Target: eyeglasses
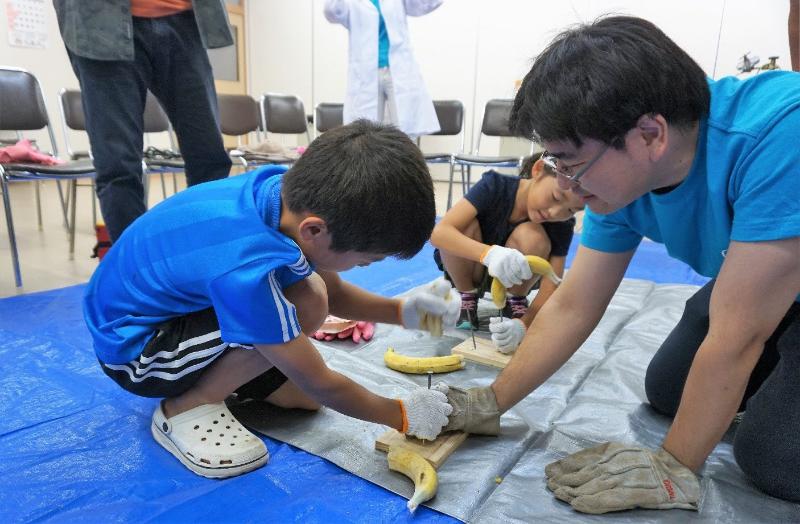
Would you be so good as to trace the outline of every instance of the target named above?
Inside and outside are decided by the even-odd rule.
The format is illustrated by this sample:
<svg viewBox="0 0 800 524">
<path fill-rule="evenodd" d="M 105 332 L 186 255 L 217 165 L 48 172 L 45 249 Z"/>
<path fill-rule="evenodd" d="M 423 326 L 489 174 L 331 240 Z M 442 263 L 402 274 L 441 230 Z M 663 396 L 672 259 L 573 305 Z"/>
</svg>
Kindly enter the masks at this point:
<svg viewBox="0 0 800 524">
<path fill-rule="evenodd" d="M 570 166 L 560 166 L 560 160 L 546 150 L 542 152 L 540 159 L 558 175 L 573 183 L 578 183 L 579 179 L 596 163 L 611 146 L 609 143 L 604 148 L 588 161 L 584 163 L 583 167 L 574 173 L 569 172 L 581 163 Z"/>
</svg>

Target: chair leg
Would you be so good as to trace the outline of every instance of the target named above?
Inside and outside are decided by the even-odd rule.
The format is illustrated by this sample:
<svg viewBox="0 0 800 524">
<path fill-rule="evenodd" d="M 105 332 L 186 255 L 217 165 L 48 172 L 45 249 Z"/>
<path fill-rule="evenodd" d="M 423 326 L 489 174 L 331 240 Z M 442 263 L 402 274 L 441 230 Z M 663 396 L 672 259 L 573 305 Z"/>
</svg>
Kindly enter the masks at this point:
<svg viewBox="0 0 800 524">
<path fill-rule="evenodd" d="M 448 194 L 447 201 L 447 210 L 451 209 L 452 203 L 453 184 L 454 172 L 454 163 L 452 162 L 450 163 L 449 176 Z"/>
<path fill-rule="evenodd" d="M 69 222 L 67 214 L 68 201 L 65 199 L 60 179 L 56 181 L 56 182 L 59 195 L 64 223 L 64 227 L 69 228 Z"/>
<path fill-rule="evenodd" d="M 91 193 L 92 205 L 92 221 L 93 219 L 92 226 L 97 225 L 97 208 L 96 185 L 95 180 L 93 177 L 91 180 L 91 187 L 92 195 Z"/>
<path fill-rule="evenodd" d="M 173 194 L 177 194 L 178 190 L 177 177 L 177 172 L 173 170 L 172 174 L 173 190 Z"/>
<path fill-rule="evenodd" d="M 144 201 L 145 209 L 149 209 L 149 199 L 150 179 L 149 174 L 145 165 L 143 161 L 142 166 L 142 174 L 141 174 L 144 192 L 143 191 L 144 197 Z"/>
<path fill-rule="evenodd" d="M 37 211 L 37 215 L 38 227 L 39 231 L 43 231 L 43 226 L 41 202 L 40 180 L 34 181 L 35 189 L 35 195 Z"/>
<path fill-rule="evenodd" d="M 11 255 L 16 287 L 22 287 L 22 283 L 19 256 L 16 241 L 11 210 L 8 184 L 4 174 L 0 172 L 0 183 L 2 191 L 3 201 L 8 232 Z"/>
<path fill-rule="evenodd" d="M 70 202 L 71 206 L 70 211 L 70 221 L 69 240 L 70 244 L 69 253 L 69 259 L 74 261 L 75 243 L 76 217 L 76 211 L 77 203 L 76 199 L 77 193 L 77 179 L 73 179 L 70 186 L 71 192 Z"/>
<path fill-rule="evenodd" d="M 167 199 L 166 186 L 164 172 L 162 172 L 164 171 L 160 172 L 160 178 L 162 191 L 162 195 L 163 199 Z"/>
</svg>

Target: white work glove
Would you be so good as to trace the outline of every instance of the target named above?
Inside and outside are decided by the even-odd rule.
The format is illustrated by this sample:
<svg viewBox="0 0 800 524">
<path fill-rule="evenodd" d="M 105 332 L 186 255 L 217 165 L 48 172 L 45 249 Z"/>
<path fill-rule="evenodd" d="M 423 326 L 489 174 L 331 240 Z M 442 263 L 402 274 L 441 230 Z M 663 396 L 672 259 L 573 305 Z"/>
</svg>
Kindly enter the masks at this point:
<svg viewBox="0 0 800 524">
<path fill-rule="evenodd" d="M 425 440 L 434 440 L 448 422 L 448 417 L 454 408 L 448 403 L 447 393 L 449 389 L 444 383 L 439 383 L 430 389 L 422 388 L 417 388 L 407 397 L 401 400 L 404 416 L 403 427 L 406 434 Z"/>
<path fill-rule="evenodd" d="M 486 266 L 490 275 L 498 279 L 506 289 L 519 284 L 533 277 L 528 261 L 525 256 L 518 250 L 497 245 L 493 245 L 481 258 L 481 263 Z"/>
<path fill-rule="evenodd" d="M 440 336 L 443 329 L 455 327 L 460 312 L 461 304 L 460 294 L 453 288 L 449 282 L 442 278 L 434 281 L 431 285 L 401 301 L 401 323 L 405 328 L 431 331 L 435 335 Z"/>
<path fill-rule="evenodd" d="M 525 335 L 527 328 L 521 319 L 510 319 L 503 317 L 491 317 L 489 327 L 491 334 L 491 338 L 497 349 L 504 354 L 509 354 L 514 352 Z"/>
<path fill-rule="evenodd" d="M 675 459 L 672 455 L 662 448 L 655 451 L 621 443 L 607 442 L 592 448 L 585 449 L 548 465 L 545 469 L 548 487 L 557 498 L 571 504 L 574 509 L 586 513 L 598 514 L 635 508 L 660 509 L 671 509 L 675 508 L 697 510 L 700 491 L 699 481 L 694 473 Z"/>
</svg>

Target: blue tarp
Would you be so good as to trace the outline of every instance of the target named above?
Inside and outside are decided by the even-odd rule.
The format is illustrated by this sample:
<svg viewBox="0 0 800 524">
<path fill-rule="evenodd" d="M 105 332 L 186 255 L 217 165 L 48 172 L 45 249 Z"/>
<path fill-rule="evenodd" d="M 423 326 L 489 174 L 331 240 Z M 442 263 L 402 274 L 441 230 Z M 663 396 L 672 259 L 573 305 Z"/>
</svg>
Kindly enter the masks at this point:
<svg viewBox="0 0 800 524">
<path fill-rule="evenodd" d="M 454 522 L 451 518 L 423 507 L 412 517 L 408 515 L 404 499 L 351 474 L 322 459 L 264 436 L 270 455 L 270 464 L 253 472 L 227 480 L 210 480 L 194 475 L 153 441 L 148 427 L 157 400 L 134 397 L 119 388 L 102 373 L 95 359 L 79 306 L 83 286 L 0 299 L 0 508 L 1 522 L 59 521 L 112 522 L 264 521 L 269 522 Z M 410 261 L 388 260 L 342 274 L 350 281 L 374 292 L 392 296 L 438 277 L 429 245 Z M 701 284 L 706 281 L 684 266 L 667 258 L 662 247 L 645 241 L 626 276 L 664 282 Z"/>
</svg>

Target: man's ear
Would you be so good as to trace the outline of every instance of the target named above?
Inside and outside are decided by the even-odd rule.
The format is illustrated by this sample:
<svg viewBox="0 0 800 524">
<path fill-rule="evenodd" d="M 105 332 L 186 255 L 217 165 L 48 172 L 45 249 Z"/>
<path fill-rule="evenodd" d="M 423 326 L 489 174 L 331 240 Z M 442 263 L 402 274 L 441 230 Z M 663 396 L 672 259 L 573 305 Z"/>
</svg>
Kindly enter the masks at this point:
<svg viewBox="0 0 800 524">
<path fill-rule="evenodd" d="M 669 126 L 664 117 L 659 114 L 652 113 L 643 115 L 637 120 L 636 128 L 639 130 L 640 136 L 652 156 L 660 157 L 665 151 L 667 146 L 669 133 Z"/>
<path fill-rule="evenodd" d="M 309 215 L 301 221 L 298 227 L 298 232 L 301 239 L 305 242 L 316 242 L 329 234 L 325 220 L 315 215 Z"/>
</svg>

